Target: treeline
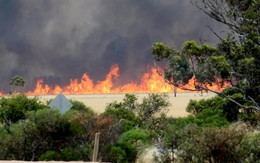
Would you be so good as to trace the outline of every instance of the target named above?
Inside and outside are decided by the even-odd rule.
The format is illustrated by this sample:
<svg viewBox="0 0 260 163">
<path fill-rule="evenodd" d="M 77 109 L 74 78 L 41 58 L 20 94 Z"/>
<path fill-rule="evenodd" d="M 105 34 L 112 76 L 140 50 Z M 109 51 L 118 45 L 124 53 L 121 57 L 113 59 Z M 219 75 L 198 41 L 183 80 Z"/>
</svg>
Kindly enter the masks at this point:
<svg viewBox="0 0 260 163">
<path fill-rule="evenodd" d="M 61 115 L 58 110 L 53 110 L 49 108 L 47 104 L 42 103 L 36 98 L 28 98 L 24 95 L 18 95 L 7 98 L 4 97 L 0 99 L 0 160 L 25 160 L 29 161 L 50 160 L 60 160 L 67 161 L 76 160 L 91 161 L 93 150 L 95 134 L 100 132 L 100 149 L 98 158 L 103 161 L 116 162 L 135 162 L 145 149 L 152 147 L 157 148 L 154 157 L 155 162 L 239 162 L 259 162 L 260 154 L 260 135 L 259 131 L 260 121 L 260 116 L 259 112 L 246 112 L 242 111 L 238 112 L 232 110 L 230 101 L 218 96 L 208 100 L 196 101 L 190 101 L 187 109 L 192 115 L 182 118 L 175 118 L 166 116 L 169 103 L 166 95 L 151 94 L 138 102 L 135 95 L 126 94 L 123 102 L 113 102 L 107 105 L 105 112 L 101 114 L 97 114 L 90 108 L 78 101 L 71 101 L 73 107 L 66 113 Z"/>
<path fill-rule="evenodd" d="M 214 46 L 207 44 L 207 41 L 200 40 L 199 42 L 192 40 L 184 42 L 180 49 L 162 42 L 155 42 L 152 47 L 153 58 L 156 66 L 160 67 L 160 74 L 164 77 L 165 81 L 173 86 L 184 90 L 214 92 L 217 96 L 209 100 L 195 101 L 191 101 L 187 107 L 187 109 L 192 115 L 188 117 L 175 119 L 171 118 L 166 118 L 164 128 L 161 133 L 163 148 L 161 157 L 158 160 L 162 162 L 169 162 L 173 160 L 168 154 L 173 152 L 176 156 L 175 162 L 187 163 L 191 162 L 204 163 L 239 163 L 243 162 L 252 163 L 260 162 L 260 100 L 260 32 L 259 28 L 260 20 L 260 0 L 189 0 L 192 4 L 208 16 L 224 25 L 229 29 L 224 32 L 227 36 L 221 36 L 215 31 L 213 27 L 208 26 L 215 36 L 219 38 L 219 42 Z M 226 84 L 230 85 L 222 91 L 218 91 L 208 88 L 212 84 L 216 84 L 222 87 Z M 193 88 L 186 87 L 190 80 L 193 79 Z"/>
</svg>

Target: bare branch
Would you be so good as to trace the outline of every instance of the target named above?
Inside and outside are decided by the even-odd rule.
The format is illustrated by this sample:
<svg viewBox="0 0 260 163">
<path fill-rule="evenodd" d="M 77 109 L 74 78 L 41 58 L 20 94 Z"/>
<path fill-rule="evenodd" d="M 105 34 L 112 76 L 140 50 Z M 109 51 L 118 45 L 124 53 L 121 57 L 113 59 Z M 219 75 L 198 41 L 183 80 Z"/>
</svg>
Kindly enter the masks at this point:
<svg viewBox="0 0 260 163">
<path fill-rule="evenodd" d="M 207 90 L 211 92 L 215 93 L 222 96 L 226 98 L 230 101 L 234 103 L 240 107 L 246 109 L 254 109 L 258 111 L 260 111 L 260 107 L 258 105 L 254 106 L 247 106 L 243 105 L 237 101 L 233 99 L 229 96 L 223 93 L 224 92 L 219 92 L 208 88 L 206 87 L 199 86 L 197 87 L 201 87 L 201 89 Z"/>
<path fill-rule="evenodd" d="M 216 37 L 218 37 L 222 42 L 223 40 L 211 27 L 207 25 L 207 26 Z"/>
<path fill-rule="evenodd" d="M 171 85 L 173 85 L 173 86 L 183 90 L 194 92 L 198 92 L 198 91 L 202 92 L 203 91 L 207 91 L 207 92 L 209 91 L 217 94 L 226 98 L 230 101 L 234 103 L 240 107 L 246 109 L 254 109 L 258 111 L 260 111 L 260 107 L 259 106 L 254 100 L 254 99 L 249 96 L 248 96 L 252 102 L 253 102 L 255 106 L 247 106 L 243 105 L 237 101 L 233 99 L 229 96 L 225 94 L 222 92 L 217 91 L 210 89 L 207 87 L 200 85 L 196 84 L 196 81 L 194 81 L 194 84 L 195 88 L 193 89 L 185 87 L 185 85 L 173 81 L 165 80 L 165 82 Z M 160 73 L 162 72 L 157 71 L 160 76 L 164 78 L 164 76 Z M 156 61 L 155 64 L 156 66 Z"/>
<path fill-rule="evenodd" d="M 203 4 L 197 4 L 199 3 L 194 1 L 196 0 L 190 0 L 191 4 L 203 12 L 207 15 L 215 20 L 224 24 L 228 26 L 229 28 L 237 33 L 239 33 L 239 22 L 236 22 L 240 20 L 236 20 L 231 16 L 229 15 L 234 15 L 229 13 L 231 12 L 240 13 L 235 9 L 231 11 L 226 2 L 222 0 L 217 0 L 213 1 L 205 0 L 201 3 Z"/>
</svg>

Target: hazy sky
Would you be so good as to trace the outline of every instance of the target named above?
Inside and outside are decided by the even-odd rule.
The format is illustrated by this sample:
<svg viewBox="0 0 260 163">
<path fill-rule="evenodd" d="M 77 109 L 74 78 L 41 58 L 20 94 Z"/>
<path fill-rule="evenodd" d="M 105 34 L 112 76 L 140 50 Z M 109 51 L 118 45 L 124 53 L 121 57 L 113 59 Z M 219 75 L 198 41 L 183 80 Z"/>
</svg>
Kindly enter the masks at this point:
<svg viewBox="0 0 260 163">
<path fill-rule="evenodd" d="M 189 3 L 189 0 L 18 0 L 0 0 L 0 90 L 9 90 L 8 84 L 12 76 L 17 75 L 22 76 L 26 81 L 26 89 L 32 89 L 37 79 L 42 79 L 48 84 L 54 84 L 65 85 L 69 83 L 69 79 L 80 78 L 85 71 L 95 81 L 104 79 L 112 64 L 119 64 L 120 68 L 121 82 L 135 81 L 145 72 L 148 65 L 152 64 L 151 45 L 157 41 L 162 41 L 180 47 L 185 40 L 204 40 L 211 44 L 215 44 L 218 40 L 206 26 L 209 25 L 219 33 L 224 27 L 210 19 Z"/>
</svg>

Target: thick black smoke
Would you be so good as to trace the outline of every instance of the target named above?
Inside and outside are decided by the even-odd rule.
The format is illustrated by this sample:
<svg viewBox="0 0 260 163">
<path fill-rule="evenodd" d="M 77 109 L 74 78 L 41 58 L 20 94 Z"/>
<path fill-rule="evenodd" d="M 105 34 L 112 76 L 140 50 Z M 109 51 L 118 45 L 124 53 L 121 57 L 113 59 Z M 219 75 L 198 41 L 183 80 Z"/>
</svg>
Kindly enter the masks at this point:
<svg viewBox="0 0 260 163">
<path fill-rule="evenodd" d="M 80 78 L 83 73 L 87 72 L 95 81 L 104 79 L 111 66 L 116 63 L 120 65 L 121 82 L 136 81 L 146 70 L 147 65 L 152 64 L 151 48 L 152 42 L 161 41 L 180 47 L 183 42 L 187 40 L 203 40 L 213 44 L 218 40 L 206 26 L 209 25 L 218 32 L 224 27 L 204 15 L 197 9 L 190 4 L 188 0 L 114 0 L 110 1 L 104 0 L 26 0 L 19 1 L 15 0 L 0 0 L 0 90 L 9 91 L 8 83 L 13 76 L 18 75 L 22 76 L 26 81 L 26 89 L 32 89 L 37 79 L 43 79 L 45 83 L 53 85 L 55 83 L 62 86 L 68 84 L 70 78 Z"/>
</svg>

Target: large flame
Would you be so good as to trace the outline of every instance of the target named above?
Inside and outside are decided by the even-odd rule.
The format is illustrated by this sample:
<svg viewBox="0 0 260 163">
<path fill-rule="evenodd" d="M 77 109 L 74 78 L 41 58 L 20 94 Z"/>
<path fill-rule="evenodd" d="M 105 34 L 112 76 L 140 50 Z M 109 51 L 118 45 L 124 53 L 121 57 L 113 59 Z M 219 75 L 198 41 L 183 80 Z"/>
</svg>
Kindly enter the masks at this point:
<svg viewBox="0 0 260 163">
<path fill-rule="evenodd" d="M 44 84 L 43 80 L 38 80 L 35 89 L 26 93 L 28 95 L 52 94 L 64 93 L 65 94 L 90 94 L 113 93 L 145 93 L 168 92 L 174 92 L 174 88 L 172 85 L 168 84 L 164 81 L 163 77 L 159 75 L 156 68 L 152 68 L 147 72 L 143 75 L 140 81 L 140 84 L 132 82 L 117 87 L 114 85 L 115 81 L 119 78 L 119 65 L 113 65 L 103 81 L 99 81 L 95 85 L 93 81 L 85 72 L 82 76 L 80 80 L 74 79 L 70 79 L 70 84 L 64 87 L 57 85 L 53 87 L 46 84 Z M 194 79 L 192 78 L 186 86 L 194 89 Z M 214 90 L 222 90 L 218 85 L 212 85 L 207 87 Z M 183 92 L 183 90 L 178 90 L 178 92 Z"/>
<path fill-rule="evenodd" d="M 58 94 L 60 93 L 67 94 L 91 94 L 114 93 L 149 93 L 170 92 L 174 92 L 174 88 L 173 85 L 167 84 L 163 78 L 158 72 L 158 69 L 154 68 L 150 68 L 140 79 L 140 83 L 132 82 L 119 86 L 115 86 L 114 84 L 119 77 L 119 65 L 113 65 L 103 81 L 99 81 L 95 84 L 91 78 L 85 73 L 82 76 L 80 80 L 76 79 L 71 79 L 69 85 L 62 87 L 56 84 L 54 87 L 47 85 L 49 84 L 44 84 L 44 80 L 38 80 L 34 90 L 26 92 L 25 94 L 30 95 Z M 216 83 L 212 85 L 205 85 L 210 89 L 220 91 L 224 88 L 220 88 Z M 194 78 L 192 78 L 187 85 L 184 86 L 185 88 L 194 89 Z M 178 88 L 178 92 L 188 92 Z M 4 96 L 4 93 L 0 91 L 0 96 Z"/>
</svg>

